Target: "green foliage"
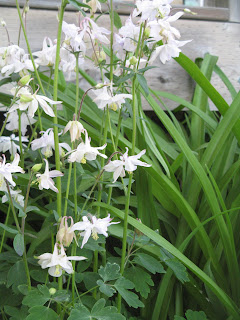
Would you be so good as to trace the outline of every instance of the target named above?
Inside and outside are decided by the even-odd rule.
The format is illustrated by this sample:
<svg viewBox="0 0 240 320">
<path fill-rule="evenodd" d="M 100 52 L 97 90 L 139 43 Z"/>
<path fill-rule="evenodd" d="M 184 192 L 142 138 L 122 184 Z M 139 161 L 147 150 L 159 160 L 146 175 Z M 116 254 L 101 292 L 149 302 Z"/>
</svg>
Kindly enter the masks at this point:
<svg viewBox="0 0 240 320">
<path fill-rule="evenodd" d="M 198 312 L 198 311 L 187 310 L 186 315 L 185 313 L 186 319 L 187 320 L 207 320 L 207 318 L 204 312 L 202 311 Z M 185 320 L 185 318 L 179 316 L 175 316 L 174 319 L 175 320 Z"/>
<path fill-rule="evenodd" d="M 121 19 L 119 15 L 115 10 L 114 13 L 114 26 L 118 29 L 119 29 L 123 26 L 122 25 Z"/>
<path fill-rule="evenodd" d="M 123 315 L 119 314 L 116 307 L 110 306 L 105 306 L 106 302 L 105 299 L 99 299 L 94 305 L 91 311 L 87 310 L 89 309 L 82 305 L 77 306 L 73 309 L 72 310 L 70 316 L 67 320 L 75 320 L 79 319 L 84 320 L 110 320 L 114 319 L 118 320 L 122 320 L 126 319 Z"/>
</svg>

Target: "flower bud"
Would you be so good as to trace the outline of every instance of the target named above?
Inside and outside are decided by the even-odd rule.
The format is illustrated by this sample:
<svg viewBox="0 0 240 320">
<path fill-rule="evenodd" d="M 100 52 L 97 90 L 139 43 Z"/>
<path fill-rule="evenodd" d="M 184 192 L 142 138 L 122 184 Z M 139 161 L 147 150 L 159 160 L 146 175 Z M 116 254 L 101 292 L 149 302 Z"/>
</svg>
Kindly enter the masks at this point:
<svg viewBox="0 0 240 320">
<path fill-rule="evenodd" d="M 132 56 L 129 60 L 130 64 L 132 65 L 136 65 L 138 61 L 136 57 L 134 56 Z"/>
<path fill-rule="evenodd" d="M 24 10 L 24 12 L 25 14 L 29 12 L 29 6 L 26 6 Z"/>
<path fill-rule="evenodd" d="M 24 76 L 19 80 L 18 84 L 19 86 L 23 86 L 27 85 L 30 80 L 31 76 L 30 78 L 30 75 L 26 75 Z"/>
<path fill-rule="evenodd" d="M 84 128 L 82 124 L 78 121 L 74 120 L 76 121 L 69 121 L 65 128 L 64 129 L 64 134 L 68 131 L 70 131 L 71 141 L 72 142 L 81 138 L 81 133 L 85 132 L 84 131 Z"/>
<path fill-rule="evenodd" d="M 20 102 L 27 103 L 32 101 L 33 99 L 31 95 L 26 95 L 22 94 L 20 98 Z"/>
<path fill-rule="evenodd" d="M 53 295 L 58 291 L 54 288 L 50 288 L 49 291 L 50 295 Z"/>
<path fill-rule="evenodd" d="M 191 9 L 186 8 L 183 10 L 186 14 L 187 13 L 194 15 L 197 15 L 197 13 L 190 10 Z"/>
<path fill-rule="evenodd" d="M 100 89 L 104 87 L 105 85 L 106 84 L 100 83 L 95 86 L 96 89 Z"/>
<path fill-rule="evenodd" d="M 72 217 L 69 217 L 66 216 L 62 217 L 60 225 L 56 238 L 57 242 L 58 242 L 66 247 L 69 247 L 72 241 L 75 236 L 74 231 L 71 232 L 70 230 L 74 223 Z M 71 221 L 70 227 L 68 227 L 68 223 L 67 220 L 70 219 Z"/>
<path fill-rule="evenodd" d="M 1 19 L 0 22 L 2 27 L 6 27 L 6 22 L 5 21 Z"/>
<path fill-rule="evenodd" d="M 144 32 L 144 36 L 145 38 L 149 38 L 151 29 L 148 27 L 146 28 L 145 28 Z"/>
<path fill-rule="evenodd" d="M 42 164 L 40 163 L 41 164 L 36 164 L 32 167 L 32 171 L 35 172 L 41 171 L 39 170 L 42 168 Z"/>
</svg>

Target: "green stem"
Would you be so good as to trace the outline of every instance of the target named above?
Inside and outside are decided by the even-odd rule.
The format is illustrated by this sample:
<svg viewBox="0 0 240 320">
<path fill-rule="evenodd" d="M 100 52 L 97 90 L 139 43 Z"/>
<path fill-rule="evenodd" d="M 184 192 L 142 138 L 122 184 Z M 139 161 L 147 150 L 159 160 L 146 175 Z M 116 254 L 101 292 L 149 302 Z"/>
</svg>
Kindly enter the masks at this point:
<svg viewBox="0 0 240 320">
<path fill-rule="evenodd" d="M 65 1 L 63 0 L 62 1 L 62 2 L 59 15 L 58 32 L 57 39 L 56 58 L 55 63 L 54 78 L 53 99 L 55 101 L 57 101 L 58 87 L 58 74 L 59 70 L 58 70 L 60 59 L 60 51 L 61 39 L 62 27 L 64 12 L 66 5 Z M 54 112 L 55 116 L 53 120 L 54 124 L 54 134 L 55 156 L 55 160 L 56 170 L 60 170 L 60 164 L 59 145 L 58 128 L 57 126 L 58 122 L 57 113 L 57 107 L 58 106 L 54 105 Z M 62 214 L 61 209 L 61 177 L 57 177 L 56 180 L 56 186 L 59 192 L 57 194 L 57 209 L 58 213 L 61 217 Z"/>
<path fill-rule="evenodd" d="M 36 75 L 40 88 L 44 95 L 45 95 L 45 93 L 40 77 L 38 72 L 36 66 L 31 50 L 30 45 L 28 40 L 24 23 L 22 17 L 19 5 L 18 0 L 16 0 L 16 4 L 19 17 L 21 25 L 24 35 L 26 43 L 31 60 L 34 68 L 34 71 Z"/>
<path fill-rule="evenodd" d="M 127 218 L 128 220 L 129 207 L 130 203 L 131 189 L 133 174 L 129 174 L 129 181 L 127 194 L 125 207 L 124 224 L 123 229 L 122 250 L 120 272 L 123 276 L 124 271 L 127 243 L 127 233 L 128 223 Z M 133 95 L 132 102 L 132 109 L 133 117 L 132 122 L 133 120 L 132 139 L 132 144 L 131 155 L 134 155 L 135 150 L 136 138 L 136 99 L 135 88 L 136 76 L 134 76 L 132 84 L 132 97 Z M 122 295 L 118 294 L 118 308 L 119 314 L 121 311 L 121 296 Z"/>
<path fill-rule="evenodd" d="M 2 252 L 3 244 L 5 239 L 6 231 L 7 230 L 3 230 L 3 232 L 0 248 L 0 253 Z M 10 204 L 8 208 L 7 214 L 4 225 L 7 226 L 8 222 L 11 209 Z"/>
<path fill-rule="evenodd" d="M 19 110 L 17 110 L 18 114 L 18 124 L 19 138 L 20 154 L 20 166 L 23 167 L 24 165 L 24 158 L 23 153 L 22 140 L 21 125 L 21 111 Z"/>
<path fill-rule="evenodd" d="M 110 3 L 110 13 L 111 23 L 111 27 L 110 44 L 110 82 L 114 81 L 113 80 L 113 42 L 114 26 L 114 19 L 113 4 L 113 0 L 111 0 Z"/>
<path fill-rule="evenodd" d="M 68 178 L 66 192 L 64 207 L 64 211 L 63 216 L 66 216 L 68 203 L 69 192 L 71 179 L 72 165 L 72 163 L 69 164 Z"/>
<path fill-rule="evenodd" d="M 6 117 L 1 129 L 0 134 L 0 138 L 2 135 L 4 130 L 7 123 L 7 122 L 9 115 L 8 113 L 7 116 L 8 117 Z"/>
</svg>

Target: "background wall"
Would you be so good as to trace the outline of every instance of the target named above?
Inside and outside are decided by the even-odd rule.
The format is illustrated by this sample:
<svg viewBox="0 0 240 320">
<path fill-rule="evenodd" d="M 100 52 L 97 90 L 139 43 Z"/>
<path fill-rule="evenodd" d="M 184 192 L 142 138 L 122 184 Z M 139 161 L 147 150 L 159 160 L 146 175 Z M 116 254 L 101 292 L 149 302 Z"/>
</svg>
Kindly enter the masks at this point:
<svg viewBox="0 0 240 320">
<path fill-rule="evenodd" d="M 210 53 L 219 57 L 218 64 L 223 70 L 232 82 L 238 91 L 240 88 L 240 63 L 239 59 L 240 55 L 240 24 L 235 23 L 212 21 L 206 21 L 187 19 L 180 19 L 174 24 L 180 31 L 182 36 L 181 40 L 185 40 L 194 39 L 182 48 L 183 53 L 193 60 L 198 57 L 203 57 L 205 53 Z M 194 83 L 188 76 L 184 70 L 173 60 L 163 65 L 160 61 L 156 60 L 158 68 L 149 71 L 146 75 L 150 85 L 153 89 L 170 92 L 178 95 L 190 101 L 191 100 L 194 87 Z M 52 39 L 56 39 L 57 27 L 57 10 L 30 9 L 27 18 L 27 30 L 32 50 L 36 51 L 41 49 L 43 39 L 46 35 Z M 6 21 L 10 35 L 12 44 L 17 42 L 19 24 L 16 8 L 0 7 L 0 16 Z M 227 90 L 224 85 L 218 77 L 214 75 L 212 81 L 213 84 L 230 104 L 231 98 Z M 76 23 L 76 12 L 65 12 L 65 20 L 69 23 Z M 6 46 L 8 43 L 4 28 L 0 28 L 0 46 Z M 108 19 L 103 15 L 97 22 L 103 26 L 108 27 Z M 173 108 L 177 105 L 168 101 L 168 107 Z M 22 35 L 20 46 L 26 48 Z M 123 15 L 121 17 L 123 22 L 126 20 L 127 16 Z M 86 84 L 82 81 L 81 85 L 85 88 Z M 90 70 L 90 75 L 95 73 Z M 149 109 L 146 104 L 144 109 Z"/>
</svg>

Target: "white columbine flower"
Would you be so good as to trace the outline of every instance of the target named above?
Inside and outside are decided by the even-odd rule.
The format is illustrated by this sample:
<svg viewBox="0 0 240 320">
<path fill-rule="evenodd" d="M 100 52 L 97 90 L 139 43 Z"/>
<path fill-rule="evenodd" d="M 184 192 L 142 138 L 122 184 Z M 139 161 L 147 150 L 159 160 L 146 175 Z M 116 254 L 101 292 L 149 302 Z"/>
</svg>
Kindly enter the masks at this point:
<svg viewBox="0 0 240 320">
<path fill-rule="evenodd" d="M 68 131 L 70 131 L 71 141 L 72 142 L 81 138 L 81 134 L 84 132 L 84 128 L 82 124 L 78 121 L 69 121 L 64 129 L 63 133 L 65 134 Z"/>
<path fill-rule="evenodd" d="M 107 107 L 108 104 L 109 108 L 115 111 L 119 108 L 120 108 L 123 103 L 125 103 L 125 99 L 132 99 L 132 95 L 130 94 L 117 94 L 115 95 L 113 94 L 111 86 L 109 87 L 106 86 L 101 89 L 97 90 L 95 93 L 97 96 L 93 101 L 97 104 L 99 109 L 103 109 Z"/>
<path fill-rule="evenodd" d="M 4 114 L 6 118 L 8 116 L 6 127 L 7 130 L 10 131 L 18 131 L 19 127 L 19 118 L 17 110 L 16 110 L 8 114 Z M 24 137 L 27 131 L 27 126 L 36 122 L 36 120 L 32 118 L 29 118 L 26 113 L 21 113 L 21 132 Z"/>
<path fill-rule="evenodd" d="M 84 38 L 85 43 L 88 42 L 89 42 L 90 45 L 92 41 L 88 40 L 90 36 L 93 42 L 96 40 L 100 43 L 103 43 L 108 45 L 110 42 L 108 38 L 107 37 L 111 32 L 105 28 L 104 27 L 100 27 L 91 19 L 87 17 L 85 17 L 82 21 L 80 25 L 81 32 L 80 33 L 80 34 L 83 40 Z"/>
<path fill-rule="evenodd" d="M 34 69 L 31 61 L 28 57 L 28 56 L 23 49 L 16 45 L 10 45 L 12 46 L 4 47 L 0 48 L 0 71 L 3 75 L 8 76 L 12 74 L 13 73 L 18 73 L 20 72 L 24 74 L 26 73 L 26 70 L 34 71 Z"/>
<path fill-rule="evenodd" d="M 6 153 L 4 152 L 9 151 L 11 155 L 14 155 L 18 152 L 16 151 L 20 152 L 19 139 L 19 137 L 15 137 L 15 134 L 13 134 L 8 137 L 9 136 L 1 136 L 0 139 L 0 152 Z M 28 142 L 28 141 L 27 137 L 22 137 L 22 142 Z M 27 147 L 24 143 L 23 145 L 22 143 L 23 147 Z"/>
<path fill-rule="evenodd" d="M 22 111 L 28 111 L 28 117 L 33 118 L 35 113 L 37 110 L 39 105 L 43 108 L 44 112 L 51 117 L 55 117 L 53 110 L 50 106 L 49 104 L 55 105 L 63 103 L 60 101 L 54 101 L 42 95 L 38 95 L 37 93 L 32 94 L 29 88 L 27 87 L 23 87 L 18 91 L 17 95 L 20 99 L 9 109 L 9 113 L 10 113 L 18 109 Z M 17 89 L 18 88 L 13 88 L 12 92 L 14 95 Z"/>
<path fill-rule="evenodd" d="M 119 35 L 123 37 L 124 39 L 123 49 L 126 51 L 131 52 L 135 52 L 139 38 L 140 28 L 140 26 L 138 26 L 134 25 L 130 16 L 126 21 L 125 26 L 121 27 L 119 30 Z M 117 40 L 120 41 L 118 38 L 114 38 Z"/>
<path fill-rule="evenodd" d="M 18 155 L 16 152 L 14 159 L 12 163 L 6 163 L 6 158 L 4 154 L 2 155 L 3 159 L 3 161 L 0 161 L 0 185 L 4 184 L 3 183 L 4 177 L 12 186 L 16 186 L 16 184 L 13 180 L 12 177 L 12 173 L 18 173 L 16 172 L 23 173 L 24 173 L 24 170 L 19 166 L 18 166 L 20 159 L 19 153 Z"/>
<path fill-rule="evenodd" d="M 70 162 L 73 162 L 86 163 L 86 159 L 87 160 L 91 161 L 96 159 L 97 155 L 98 155 L 104 158 L 107 158 L 107 156 L 103 154 L 102 154 L 97 150 L 103 150 L 106 146 L 107 144 L 102 145 L 104 146 L 98 147 L 91 147 L 90 143 L 91 139 L 92 138 L 88 138 L 88 134 L 86 130 L 84 130 L 85 132 L 85 142 L 81 142 L 77 148 L 76 150 L 73 150 L 68 158 L 69 163 Z"/>
<path fill-rule="evenodd" d="M 39 184 L 39 188 L 40 190 L 45 189 L 50 189 L 57 193 L 59 192 L 57 188 L 54 185 L 54 181 L 51 179 L 55 177 L 60 177 L 64 175 L 64 174 L 57 170 L 55 170 L 49 171 L 49 165 L 47 160 L 45 158 L 44 160 L 46 164 L 44 174 L 39 174 L 41 173 L 36 174 L 37 179 Z"/>
<path fill-rule="evenodd" d="M 39 138 L 32 141 L 31 143 L 31 147 L 33 151 L 34 151 L 41 148 L 41 153 L 47 158 L 52 156 L 53 152 L 52 150 L 55 150 L 54 135 L 53 130 L 54 129 L 50 128 L 45 131 L 40 132 L 43 133 L 42 137 Z M 64 152 L 63 149 L 67 150 L 68 152 L 71 150 L 70 146 L 66 143 L 59 143 L 59 152 L 60 156 L 63 156 Z M 60 132 L 59 136 L 61 134 Z"/>
<path fill-rule="evenodd" d="M 83 221 L 76 223 L 72 226 L 70 230 L 73 231 L 83 231 L 79 234 L 83 237 L 81 248 L 84 246 L 92 234 L 93 239 L 96 240 L 98 239 L 98 234 L 103 234 L 106 238 L 108 235 L 107 230 L 110 225 L 119 223 L 121 222 L 112 222 L 111 223 L 112 219 L 109 214 L 106 218 L 101 219 L 97 219 L 95 216 L 91 216 L 91 222 L 86 215 L 82 219 Z"/>
<path fill-rule="evenodd" d="M 122 155 L 124 156 L 120 156 L 120 160 L 116 160 L 112 161 L 105 166 L 104 170 L 108 172 L 114 172 L 113 177 L 114 178 L 113 183 L 115 183 L 119 176 L 124 177 L 125 175 L 125 170 L 130 173 L 136 170 L 138 165 L 139 166 L 149 167 L 152 166 L 148 164 L 139 160 L 138 159 L 142 157 L 145 154 L 146 150 L 143 150 L 138 154 L 134 156 L 128 156 L 128 149 L 126 146 L 126 152 Z"/>
<path fill-rule="evenodd" d="M 169 42 L 164 45 L 157 47 L 153 53 L 151 58 L 149 62 L 149 64 L 152 64 L 157 57 L 158 56 L 163 64 L 164 64 L 172 58 L 178 57 L 181 51 L 182 50 L 178 48 L 181 47 L 191 41 L 191 40 L 184 41 L 170 40 Z"/>
<path fill-rule="evenodd" d="M 24 196 L 20 193 L 23 191 L 19 190 L 14 190 L 11 188 L 10 187 L 10 191 L 12 199 L 16 202 L 22 207 L 24 207 Z M 4 203 L 8 201 L 8 199 L 7 195 L 4 195 L 2 198 L 2 203 Z M 6 190 L 5 190 L 6 192 L 8 191 Z"/>
<path fill-rule="evenodd" d="M 71 256 L 67 257 L 63 245 L 61 245 L 59 249 L 58 246 L 57 242 L 54 247 L 54 250 L 52 254 L 50 253 L 45 253 L 37 257 L 39 259 L 38 263 L 41 265 L 42 269 L 50 268 L 48 270 L 49 274 L 54 277 L 60 277 L 62 274 L 62 270 L 63 270 L 69 274 L 75 273 L 74 272 L 72 265 L 72 263 L 68 260 L 72 260 L 79 261 L 87 259 L 86 257 L 80 256 Z"/>
<path fill-rule="evenodd" d="M 162 18 L 168 15 L 169 15 L 171 7 L 170 4 L 173 0 L 155 0 L 151 1 L 145 0 L 137 0 L 136 3 L 136 7 L 138 7 L 134 10 L 133 15 L 135 17 L 140 14 L 141 14 L 141 19 L 145 21 L 145 20 L 149 20 L 151 21 L 156 19 L 157 18 Z"/>
<path fill-rule="evenodd" d="M 47 37 L 45 37 L 43 41 L 43 47 L 41 51 L 34 52 L 33 55 L 37 57 L 38 58 L 34 61 L 39 65 L 42 66 L 46 66 L 50 67 L 54 66 L 56 57 L 56 45 L 52 43 L 51 39 Z"/>
</svg>

